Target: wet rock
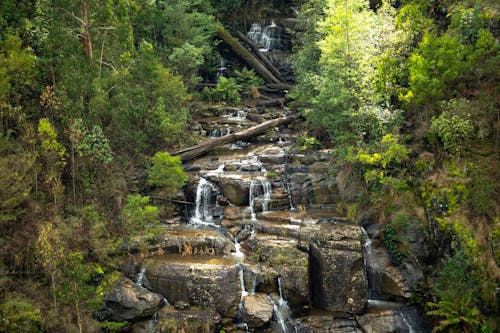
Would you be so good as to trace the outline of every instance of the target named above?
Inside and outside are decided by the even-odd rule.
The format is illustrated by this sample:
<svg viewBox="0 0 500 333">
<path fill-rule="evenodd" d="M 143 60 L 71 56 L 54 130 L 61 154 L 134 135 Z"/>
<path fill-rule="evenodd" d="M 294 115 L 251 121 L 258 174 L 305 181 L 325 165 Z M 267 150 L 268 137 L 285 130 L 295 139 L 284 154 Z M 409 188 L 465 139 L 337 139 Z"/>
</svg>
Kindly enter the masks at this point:
<svg viewBox="0 0 500 333">
<path fill-rule="evenodd" d="M 237 206 L 248 206 L 249 200 L 249 184 L 246 180 L 241 177 L 227 174 L 228 175 L 217 175 L 207 176 L 206 178 L 210 181 L 217 185 L 222 191 L 225 197 L 233 204 Z"/>
<path fill-rule="evenodd" d="M 275 270 L 282 281 L 282 287 L 283 296 L 288 303 L 293 313 L 297 314 L 302 313 L 307 309 L 310 303 L 309 294 L 309 254 L 298 249 L 298 241 L 291 239 L 274 239 L 270 238 L 258 238 L 258 251 L 260 254 L 260 260 L 264 262 Z M 278 279 L 274 280 L 275 291 L 279 293 Z"/>
<path fill-rule="evenodd" d="M 204 333 L 214 333 L 216 327 L 221 321 L 221 317 L 217 312 L 209 310 L 190 310 L 178 311 L 171 307 L 164 307 L 158 311 L 156 319 L 142 322 L 134 324 L 132 328 L 132 333 L 161 333 L 165 332 L 176 333 L 185 333 L 189 332 Z"/>
<path fill-rule="evenodd" d="M 213 257 L 199 258 L 188 258 L 179 256 L 176 258 L 166 258 L 156 257 L 146 260 L 147 275 L 153 290 L 160 293 L 166 297 L 169 301 L 174 303 L 180 300 L 188 301 L 191 305 L 214 309 L 224 316 L 231 316 L 236 312 L 240 297 L 241 292 L 237 266 L 233 258 L 226 259 Z"/>
<path fill-rule="evenodd" d="M 167 228 L 163 236 L 160 245 L 165 253 L 182 253 L 184 249 L 188 246 L 192 248 L 203 249 L 204 252 L 215 254 L 228 254 L 235 249 L 231 241 L 216 231 L 214 230 L 203 228 L 194 228 L 181 225 Z"/>
<path fill-rule="evenodd" d="M 396 267 L 391 264 L 387 250 L 379 240 L 373 241 L 370 249 L 366 249 L 366 257 L 368 276 L 370 283 L 370 288 L 371 298 L 382 299 L 389 299 L 408 298 L 413 295 L 412 288 L 420 281 L 423 276 L 423 271 L 420 264 L 409 257 L 406 258 L 400 266 Z"/>
<path fill-rule="evenodd" d="M 153 315 L 160 307 L 163 301 L 163 296 L 149 291 L 137 285 L 128 279 L 123 279 L 116 284 L 111 292 L 105 296 L 98 315 L 101 320 L 106 320 L 118 322 L 129 321 L 133 321 Z"/>
<path fill-rule="evenodd" d="M 382 332 L 393 333 L 402 332 L 423 333 L 427 333 L 431 331 L 426 326 L 424 321 L 421 315 L 417 309 L 409 306 L 408 308 L 389 310 L 376 313 L 368 313 L 357 317 L 357 321 L 360 325 L 363 331 L 367 333 L 377 333 Z"/>
<path fill-rule="evenodd" d="M 273 312 L 273 305 L 268 295 L 264 294 L 255 294 L 246 296 L 244 300 L 244 308 L 246 321 L 249 328 L 260 328 L 269 326 L 272 318 Z"/>
<path fill-rule="evenodd" d="M 361 228 L 354 225 L 334 225 L 332 226 L 322 226 L 321 230 L 316 232 L 312 236 L 310 248 L 311 259 L 313 304 L 318 308 L 336 312 L 355 313 L 362 313 L 368 296 L 366 275 L 361 244 Z"/>
</svg>

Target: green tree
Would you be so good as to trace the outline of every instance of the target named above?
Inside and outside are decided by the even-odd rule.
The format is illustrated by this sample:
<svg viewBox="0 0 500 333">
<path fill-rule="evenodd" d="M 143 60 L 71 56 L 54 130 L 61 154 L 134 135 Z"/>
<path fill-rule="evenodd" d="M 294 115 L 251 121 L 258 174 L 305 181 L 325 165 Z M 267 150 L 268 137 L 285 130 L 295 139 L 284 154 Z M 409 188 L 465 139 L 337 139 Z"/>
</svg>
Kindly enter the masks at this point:
<svg viewBox="0 0 500 333">
<path fill-rule="evenodd" d="M 187 180 L 187 175 L 183 172 L 182 163 L 178 156 L 172 156 L 167 152 L 157 152 L 151 159 L 151 163 L 147 171 L 148 179 L 148 185 L 159 187 L 166 193 L 168 197 L 174 196 L 184 185 Z"/>
<path fill-rule="evenodd" d="M 158 208 L 155 206 L 149 205 L 149 197 L 138 195 L 127 195 L 127 201 L 121 212 L 120 217 L 122 224 L 122 232 L 128 236 L 132 236 L 150 233 L 154 232 L 159 227 L 158 212 Z"/>
<path fill-rule="evenodd" d="M 42 332 L 42 317 L 40 309 L 34 305 L 26 298 L 16 294 L 9 294 L 0 305 L 0 332 L 5 333 L 33 333 Z"/>
</svg>

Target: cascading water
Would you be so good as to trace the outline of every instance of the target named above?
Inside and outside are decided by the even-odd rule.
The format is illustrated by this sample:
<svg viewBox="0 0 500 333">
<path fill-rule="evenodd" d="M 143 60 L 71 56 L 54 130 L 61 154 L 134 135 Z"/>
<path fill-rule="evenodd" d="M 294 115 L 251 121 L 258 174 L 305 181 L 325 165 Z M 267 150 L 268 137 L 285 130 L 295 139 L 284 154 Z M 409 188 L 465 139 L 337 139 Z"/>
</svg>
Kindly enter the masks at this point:
<svg viewBox="0 0 500 333">
<path fill-rule="evenodd" d="M 216 82 L 218 82 L 220 77 L 224 77 L 227 69 L 227 65 L 226 60 L 222 58 L 220 61 L 220 66 L 221 67 L 217 68 L 216 77 Z"/>
<path fill-rule="evenodd" d="M 266 179 L 256 179 L 250 181 L 249 196 L 249 210 L 253 221 L 257 220 L 255 210 L 255 203 L 256 199 L 260 199 L 262 207 L 262 212 L 267 212 L 268 210 L 269 203 L 272 197 L 272 192 L 271 183 Z"/>
<path fill-rule="evenodd" d="M 143 283 L 145 275 L 146 269 L 145 267 L 142 267 L 137 277 L 137 279 L 136 284 L 141 287 L 143 287 Z"/>
<path fill-rule="evenodd" d="M 213 212 L 214 209 L 217 205 L 217 190 L 215 186 L 207 180 L 205 178 L 201 177 L 197 186 L 194 216 L 190 220 L 190 224 L 201 225 L 209 225 L 219 227 L 214 223 Z"/>
<path fill-rule="evenodd" d="M 255 44 L 261 52 L 267 52 L 273 50 L 280 50 L 283 48 L 282 35 L 282 29 L 276 24 L 275 20 L 272 20 L 263 24 L 259 23 L 253 23 L 247 33 L 247 35 Z"/>
<path fill-rule="evenodd" d="M 283 296 L 283 281 L 281 275 L 278 279 L 278 284 L 279 294 L 280 298 L 277 304 L 270 295 L 269 298 L 273 305 L 273 312 L 277 323 L 282 333 L 288 333 L 287 321 L 290 319 L 290 310 L 288 304 Z"/>
<path fill-rule="evenodd" d="M 237 236 L 234 239 L 235 253 L 232 255 L 237 259 L 239 271 L 239 275 L 241 290 L 240 302 L 238 306 L 238 322 L 239 320 L 238 326 L 248 332 L 248 325 L 245 319 L 244 303 L 244 299 L 248 294 L 245 286 L 244 275 L 244 271 L 242 263 L 244 256 L 243 252 L 241 252 L 241 245 L 239 244 Z"/>
</svg>

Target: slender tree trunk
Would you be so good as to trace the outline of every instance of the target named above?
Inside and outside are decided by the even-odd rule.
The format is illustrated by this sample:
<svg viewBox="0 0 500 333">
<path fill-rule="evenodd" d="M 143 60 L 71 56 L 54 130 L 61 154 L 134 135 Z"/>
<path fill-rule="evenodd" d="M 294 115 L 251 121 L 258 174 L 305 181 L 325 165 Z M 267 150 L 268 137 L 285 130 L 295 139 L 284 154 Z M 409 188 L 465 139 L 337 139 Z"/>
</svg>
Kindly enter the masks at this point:
<svg viewBox="0 0 500 333">
<path fill-rule="evenodd" d="M 83 12 L 83 19 L 85 23 L 84 25 L 85 29 L 85 43 L 89 65 L 92 66 L 93 60 L 93 49 L 91 33 L 91 29 L 90 16 L 88 8 L 88 1 L 84 1 L 82 10 Z"/>
</svg>

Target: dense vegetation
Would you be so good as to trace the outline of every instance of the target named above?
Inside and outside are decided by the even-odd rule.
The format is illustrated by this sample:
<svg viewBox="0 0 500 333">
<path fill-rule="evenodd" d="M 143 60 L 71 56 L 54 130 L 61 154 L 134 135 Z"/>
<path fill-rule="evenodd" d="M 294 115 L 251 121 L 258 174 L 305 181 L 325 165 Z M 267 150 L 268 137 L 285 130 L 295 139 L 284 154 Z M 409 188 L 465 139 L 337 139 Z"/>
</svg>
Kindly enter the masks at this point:
<svg viewBox="0 0 500 333">
<path fill-rule="evenodd" d="M 489 1 L 408 1 L 316 0 L 305 3 L 300 14 L 307 24 L 296 50 L 295 64 L 298 83 L 294 93 L 297 105 L 308 121 L 311 134 L 334 146 L 337 152 L 335 157 L 337 181 L 344 187 L 344 197 L 338 208 L 355 220 L 376 222 L 385 226 L 384 243 L 391 255 L 394 264 L 399 265 L 411 251 L 407 243 L 408 234 L 420 229 L 426 233 L 432 254 L 424 258 L 427 269 L 426 279 L 418 289 L 415 301 L 423 307 L 434 322 L 436 331 L 487 332 L 499 330 L 498 314 L 499 248 L 498 156 L 500 145 L 499 108 L 498 5 Z"/>
<path fill-rule="evenodd" d="M 132 243 L 148 241 L 163 219 L 174 214 L 168 203 L 187 181 L 179 160 L 165 152 L 196 141 L 187 130 L 197 102 L 203 99 L 236 102 L 262 81 L 246 70 L 201 93 L 194 88 L 205 78 L 212 76 L 219 62 L 216 34 L 219 23 L 231 27 L 264 15 L 263 9 L 272 7 L 291 12 L 290 1 L 217 0 L 2 0 L 0 10 L 0 332 L 93 332 L 100 324 L 112 330 L 114 323 L 96 323 L 92 315 L 107 287 L 120 276 L 125 259 L 120 256 Z M 307 134 L 300 143 L 312 149 L 321 144 L 336 147 L 334 174 L 345 188 L 338 209 L 356 221 L 373 220 L 385 225 L 384 242 L 397 266 L 409 253 L 404 236 L 416 227 L 424 230 L 432 244 L 426 277 L 414 298 L 434 320 L 436 330 L 488 332 L 500 328 L 498 294 L 500 243 L 498 154 L 500 142 L 498 24 L 498 4 L 487 0 L 453 1 L 407 1 L 311 0 L 294 2 L 304 25 L 293 56 L 298 85 L 293 93 L 295 105 L 307 119 Z"/>
</svg>

